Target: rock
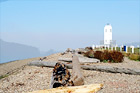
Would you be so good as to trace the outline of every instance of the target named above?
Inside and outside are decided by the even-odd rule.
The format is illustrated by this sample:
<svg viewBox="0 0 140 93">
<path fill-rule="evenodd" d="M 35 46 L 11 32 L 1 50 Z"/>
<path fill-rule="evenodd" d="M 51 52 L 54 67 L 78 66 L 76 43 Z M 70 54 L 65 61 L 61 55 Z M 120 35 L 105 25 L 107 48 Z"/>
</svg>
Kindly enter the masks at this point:
<svg viewBox="0 0 140 93">
<path fill-rule="evenodd" d="M 87 51 L 83 48 L 79 48 L 75 50 L 76 53 L 81 52 L 85 52 Z"/>
<path fill-rule="evenodd" d="M 68 53 L 75 53 L 75 50 L 70 48 L 69 48 L 65 51 Z"/>
<path fill-rule="evenodd" d="M 65 55 L 66 53 L 67 52 L 62 52 L 61 55 Z"/>
<path fill-rule="evenodd" d="M 45 59 L 47 59 L 47 57 L 43 57 L 43 58 L 38 59 L 41 61 L 43 61 Z"/>
<path fill-rule="evenodd" d="M 92 47 L 86 47 L 85 50 L 88 51 L 93 50 Z"/>
</svg>

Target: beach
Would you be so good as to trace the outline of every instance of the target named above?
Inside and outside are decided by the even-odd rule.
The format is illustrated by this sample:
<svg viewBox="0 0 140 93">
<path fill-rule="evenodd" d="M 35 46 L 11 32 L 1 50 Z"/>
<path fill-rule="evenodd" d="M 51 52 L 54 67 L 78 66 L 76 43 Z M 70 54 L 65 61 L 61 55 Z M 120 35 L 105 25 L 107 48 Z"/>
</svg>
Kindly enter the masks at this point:
<svg viewBox="0 0 140 93">
<path fill-rule="evenodd" d="M 24 59 L 26 60 L 20 60 L 13 62 L 7 63 L 0 65 L 0 75 L 10 74 L 4 78 L 0 79 L 0 93 L 24 93 L 33 91 L 38 90 L 49 89 L 51 77 L 53 70 L 53 68 L 46 67 L 28 66 L 27 64 L 32 61 L 37 60 L 39 60 L 39 56 L 38 58 Z M 97 71 L 91 70 L 82 70 L 84 78 L 84 83 L 85 85 L 92 84 L 103 84 L 103 88 L 97 93 L 139 93 L 140 91 L 140 75 L 133 75 L 121 73 L 110 73 Z M 136 69 L 140 69 L 140 62 L 138 61 L 134 61 L 127 59 L 129 58 L 124 58 L 124 62 L 120 63 L 95 63 L 96 66 L 97 65 L 101 65 L 117 67 L 131 68 Z M 55 62 L 59 62 L 58 60 L 60 57 L 71 58 L 73 54 L 69 54 L 61 55 L 61 53 L 57 53 L 49 56 L 45 56 L 48 57 L 43 61 Z M 69 69 L 70 72 L 72 72 L 72 69 Z M 94 64 L 90 64 L 93 65 L 95 65 Z"/>
</svg>

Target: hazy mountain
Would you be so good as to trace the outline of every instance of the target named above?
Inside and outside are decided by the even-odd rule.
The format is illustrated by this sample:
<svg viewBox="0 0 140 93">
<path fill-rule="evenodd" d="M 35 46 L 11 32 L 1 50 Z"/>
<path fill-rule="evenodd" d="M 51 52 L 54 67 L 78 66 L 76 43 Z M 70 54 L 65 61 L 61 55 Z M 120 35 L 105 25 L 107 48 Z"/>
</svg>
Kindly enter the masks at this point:
<svg viewBox="0 0 140 93">
<path fill-rule="evenodd" d="M 51 54 L 56 53 L 56 51 L 52 50 L 50 50 L 46 52 L 42 52 L 40 53 L 39 49 L 35 47 L 25 45 L 11 42 L 6 42 L 0 39 L 0 63 L 9 62 L 9 61 L 18 60 L 30 58 L 36 57 L 47 56 Z"/>
<path fill-rule="evenodd" d="M 12 61 L 13 60 L 17 60 L 29 58 L 36 57 L 39 55 L 40 55 L 40 51 L 36 48 L 34 47 L 21 44 L 9 42 L 6 42 L 2 40 L 0 40 L 0 63 L 5 62 Z"/>
<path fill-rule="evenodd" d="M 46 56 L 60 52 L 63 52 L 61 51 L 56 51 L 52 49 L 49 50 L 45 52 L 41 52 L 41 56 Z"/>
</svg>

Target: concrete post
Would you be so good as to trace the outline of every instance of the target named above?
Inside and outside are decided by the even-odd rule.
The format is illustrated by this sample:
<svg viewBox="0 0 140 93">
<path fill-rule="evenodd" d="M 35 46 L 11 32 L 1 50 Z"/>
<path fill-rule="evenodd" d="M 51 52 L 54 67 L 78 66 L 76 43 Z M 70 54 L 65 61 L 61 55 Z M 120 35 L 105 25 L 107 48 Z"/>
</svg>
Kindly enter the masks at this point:
<svg viewBox="0 0 140 93">
<path fill-rule="evenodd" d="M 95 49 L 95 45 L 94 46 L 93 44 L 92 49 Z"/>
<path fill-rule="evenodd" d="M 126 54 L 128 50 L 128 46 L 126 46 Z"/>
<path fill-rule="evenodd" d="M 122 46 L 120 46 L 120 52 L 122 52 Z"/>
<path fill-rule="evenodd" d="M 138 51 L 140 55 L 140 46 L 138 44 L 137 46 L 138 50 Z"/>
<path fill-rule="evenodd" d="M 108 46 L 108 51 L 109 49 L 109 44 Z"/>
<path fill-rule="evenodd" d="M 117 45 L 115 46 L 115 50 L 116 52 Z"/>
<path fill-rule="evenodd" d="M 98 48 L 98 45 L 96 45 L 96 48 Z"/>
<path fill-rule="evenodd" d="M 140 46 L 139 48 L 139 55 L 140 53 Z"/>
<path fill-rule="evenodd" d="M 113 45 L 111 48 L 112 52 L 113 50 Z"/>
<path fill-rule="evenodd" d="M 121 51 L 125 51 L 123 49 L 124 46 L 122 44 L 121 49 Z"/>
<path fill-rule="evenodd" d="M 134 46 L 131 46 L 132 50 L 132 53 L 134 53 Z"/>
<path fill-rule="evenodd" d="M 101 48 L 103 51 L 103 46 L 101 44 Z"/>
</svg>

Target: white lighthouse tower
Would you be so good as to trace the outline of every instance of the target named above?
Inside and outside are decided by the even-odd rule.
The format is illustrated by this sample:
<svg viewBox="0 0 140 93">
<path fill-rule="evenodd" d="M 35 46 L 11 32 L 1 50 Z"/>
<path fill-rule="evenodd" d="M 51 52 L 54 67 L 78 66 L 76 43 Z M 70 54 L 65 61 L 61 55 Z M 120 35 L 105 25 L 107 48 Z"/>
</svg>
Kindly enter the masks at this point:
<svg viewBox="0 0 140 93">
<path fill-rule="evenodd" d="M 106 26 L 105 24 L 104 31 L 104 45 L 111 46 L 112 42 L 112 28 L 111 24 L 107 24 Z"/>
</svg>

